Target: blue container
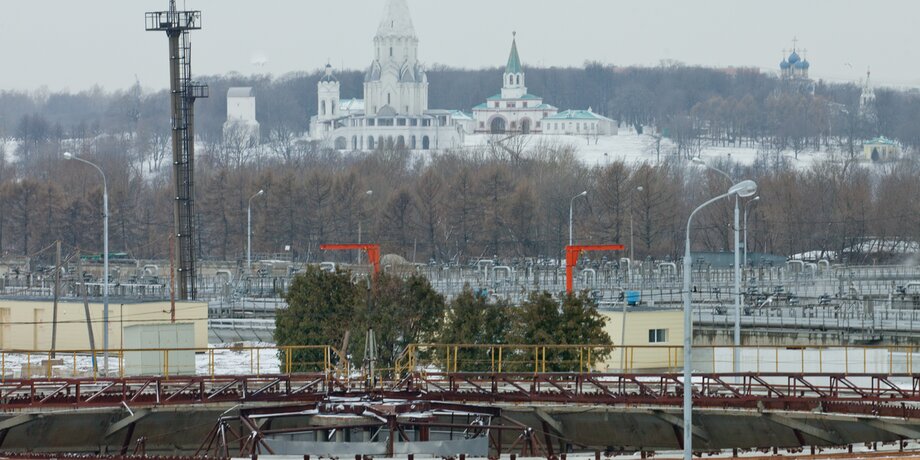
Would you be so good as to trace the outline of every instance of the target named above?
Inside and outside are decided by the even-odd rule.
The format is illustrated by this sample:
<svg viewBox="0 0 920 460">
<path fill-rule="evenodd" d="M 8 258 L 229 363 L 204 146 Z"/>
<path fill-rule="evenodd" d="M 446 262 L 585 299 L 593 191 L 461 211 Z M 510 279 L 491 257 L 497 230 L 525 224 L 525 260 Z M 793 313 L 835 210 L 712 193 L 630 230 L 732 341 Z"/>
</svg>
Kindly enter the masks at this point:
<svg viewBox="0 0 920 460">
<path fill-rule="evenodd" d="M 626 291 L 625 296 L 627 305 L 634 306 L 640 302 L 641 298 L 641 291 Z"/>
</svg>

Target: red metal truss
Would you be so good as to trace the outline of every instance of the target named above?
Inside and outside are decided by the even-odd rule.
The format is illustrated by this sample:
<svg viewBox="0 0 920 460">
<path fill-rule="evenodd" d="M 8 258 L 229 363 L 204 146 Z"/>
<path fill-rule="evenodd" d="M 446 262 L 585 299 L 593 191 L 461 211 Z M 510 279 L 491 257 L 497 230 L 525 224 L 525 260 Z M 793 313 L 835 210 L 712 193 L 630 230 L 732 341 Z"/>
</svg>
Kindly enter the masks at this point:
<svg viewBox="0 0 920 460">
<path fill-rule="evenodd" d="M 576 245 L 566 246 L 566 289 L 567 293 L 573 293 L 573 270 L 576 265 L 581 252 L 586 251 L 620 251 L 625 250 L 625 246 L 616 244 L 618 245 Z"/>
<path fill-rule="evenodd" d="M 320 246 L 320 250 L 328 250 L 332 251 L 337 250 L 363 250 L 368 254 L 368 258 L 373 266 L 374 274 L 378 274 L 380 269 L 380 244 L 324 244 Z"/>
<path fill-rule="evenodd" d="M 600 374 L 418 373 L 402 379 L 383 383 L 380 390 L 367 391 L 363 381 L 337 379 L 324 374 L 220 377 L 163 377 L 112 379 L 7 380 L 0 384 L 0 411 L 36 408 L 112 407 L 127 404 L 133 408 L 191 404 L 258 402 L 275 402 L 293 404 L 311 404 L 332 396 L 396 398 L 409 401 L 438 401 L 450 403 L 556 403 L 621 406 L 644 405 L 680 407 L 682 402 L 682 381 L 677 374 Z M 920 375 L 826 374 L 697 374 L 694 378 L 694 406 L 700 408 L 722 408 L 818 411 L 845 414 L 867 414 L 918 419 L 920 415 Z"/>
</svg>

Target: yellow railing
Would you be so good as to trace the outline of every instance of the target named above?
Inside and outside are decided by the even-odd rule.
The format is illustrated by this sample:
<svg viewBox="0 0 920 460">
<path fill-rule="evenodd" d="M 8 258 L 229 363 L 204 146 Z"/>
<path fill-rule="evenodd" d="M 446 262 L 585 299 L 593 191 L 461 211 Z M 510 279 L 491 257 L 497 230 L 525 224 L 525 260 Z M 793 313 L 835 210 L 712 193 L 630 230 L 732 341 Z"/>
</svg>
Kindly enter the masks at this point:
<svg viewBox="0 0 920 460">
<path fill-rule="evenodd" d="M 487 372 L 491 373 L 600 372 L 618 373 L 677 372 L 683 368 L 683 347 L 671 345 L 613 346 L 579 345 L 457 344 L 414 344 L 409 346 L 396 362 L 395 371 L 401 375 L 411 372 Z M 839 347 L 782 347 L 760 346 L 735 348 L 730 346 L 694 346 L 692 368 L 697 372 L 729 373 L 734 372 L 781 373 L 910 374 L 915 372 L 913 365 L 920 356 L 920 347 L 893 346 Z"/>
<path fill-rule="evenodd" d="M 0 350 L 0 381 L 24 378 L 79 378 L 195 375 L 209 377 L 244 375 L 280 375 L 317 373 L 348 380 L 369 380 L 363 373 L 365 369 L 353 369 L 335 348 L 328 346 L 244 346 L 220 348 L 136 349 L 114 349 L 109 351 L 108 374 L 104 373 L 103 352 L 83 350 L 36 351 L 32 350 Z M 679 372 L 683 365 L 683 348 L 675 345 L 613 346 L 582 345 L 457 344 L 411 344 L 391 367 L 380 362 L 375 369 L 376 381 L 383 385 L 413 373 L 474 372 L 503 373 L 638 373 Z M 695 372 L 710 373 L 752 372 L 761 373 L 912 374 L 920 371 L 912 366 L 920 357 L 920 347 L 895 346 L 887 347 L 768 347 L 694 346 L 692 366 Z"/>
<path fill-rule="evenodd" d="M 348 374 L 348 364 L 334 347 L 326 346 L 270 346 L 264 347 L 242 346 L 219 348 L 185 348 L 111 349 L 108 353 L 108 373 L 105 373 L 105 353 L 100 350 L 59 350 L 55 352 L 44 350 L 0 350 L 0 380 L 24 378 L 79 378 L 157 376 L 191 375 L 212 377 L 242 375 L 283 375 L 299 373 Z"/>
</svg>

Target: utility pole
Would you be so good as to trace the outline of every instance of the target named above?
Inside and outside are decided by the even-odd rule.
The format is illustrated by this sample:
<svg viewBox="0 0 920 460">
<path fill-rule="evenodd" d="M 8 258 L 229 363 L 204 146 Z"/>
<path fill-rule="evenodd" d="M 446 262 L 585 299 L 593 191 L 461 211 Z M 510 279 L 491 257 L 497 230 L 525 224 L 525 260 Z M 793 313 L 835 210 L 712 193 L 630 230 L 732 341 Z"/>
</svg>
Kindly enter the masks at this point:
<svg viewBox="0 0 920 460">
<path fill-rule="evenodd" d="M 60 289 L 61 265 L 61 241 L 57 240 L 55 243 L 56 249 L 55 276 L 54 283 L 53 303 L 52 326 L 52 333 L 50 357 L 51 359 L 55 358 L 56 345 L 58 322 L 58 304 Z"/>
<path fill-rule="evenodd" d="M 81 251 L 78 249 L 76 254 L 77 260 L 77 274 L 80 278 L 84 309 L 88 333 L 89 344 L 92 357 L 92 361 L 94 373 L 98 372 L 94 335 L 92 324 L 91 315 L 88 303 L 88 299 L 85 280 L 85 276 L 83 275 Z"/>
</svg>

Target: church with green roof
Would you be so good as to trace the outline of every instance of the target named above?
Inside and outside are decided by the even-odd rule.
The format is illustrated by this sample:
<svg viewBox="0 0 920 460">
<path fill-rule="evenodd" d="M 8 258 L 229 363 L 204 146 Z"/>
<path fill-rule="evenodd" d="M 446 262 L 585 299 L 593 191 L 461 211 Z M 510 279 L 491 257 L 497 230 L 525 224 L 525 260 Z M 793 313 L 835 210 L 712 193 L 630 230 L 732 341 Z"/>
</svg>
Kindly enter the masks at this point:
<svg viewBox="0 0 920 460">
<path fill-rule="evenodd" d="M 546 134 L 569 135 L 612 135 L 617 133 L 617 123 L 613 120 L 595 113 L 591 110 L 571 110 L 560 113 L 557 108 L 544 102 L 543 98 L 529 93 L 526 86 L 526 79 L 517 46 L 515 34 L 504 73 L 501 92 L 489 98 L 483 103 L 473 108 L 474 132 L 482 134 Z"/>
<path fill-rule="evenodd" d="M 543 119 L 558 112 L 557 107 L 544 103 L 542 97 L 528 93 L 525 78 L 525 74 L 519 55 L 515 37 L 512 42 L 511 50 L 503 76 L 503 83 L 501 92 L 488 98 L 485 103 L 480 104 L 473 108 L 473 117 L 475 121 L 475 133 L 503 134 L 507 133 L 534 134 L 543 132 Z"/>
</svg>

